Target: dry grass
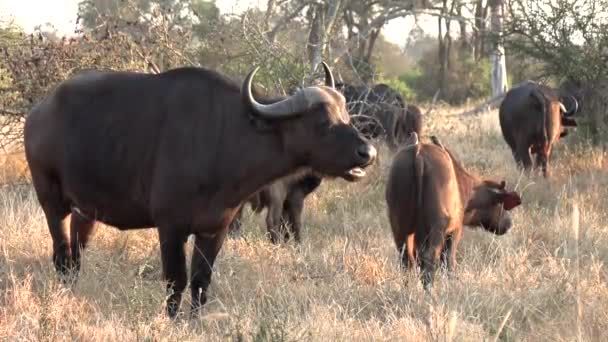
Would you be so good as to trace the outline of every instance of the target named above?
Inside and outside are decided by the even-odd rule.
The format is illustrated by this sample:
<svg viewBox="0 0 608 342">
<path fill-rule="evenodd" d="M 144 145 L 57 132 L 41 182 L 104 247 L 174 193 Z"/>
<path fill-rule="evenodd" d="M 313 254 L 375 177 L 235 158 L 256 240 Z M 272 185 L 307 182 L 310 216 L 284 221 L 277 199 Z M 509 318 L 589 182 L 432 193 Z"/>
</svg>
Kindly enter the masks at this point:
<svg viewBox="0 0 608 342">
<path fill-rule="evenodd" d="M 467 167 L 477 173 L 503 178 L 523 192 L 523 205 L 514 211 L 515 228 L 503 237 L 468 229 L 458 252 L 459 267 L 453 275 L 440 274 L 430 296 L 423 291 L 415 275 L 401 272 L 386 216 L 383 185 L 391 158 L 385 152 L 370 178 L 356 185 L 340 181 L 327 182 L 307 202 L 303 244 L 272 246 L 263 235 L 263 217 L 245 214 L 245 235 L 227 240 L 217 262 L 209 301 L 199 319 L 172 322 L 163 315 L 164 287 L 160 280 L 160 262 L 156 231 L 122 232 L 99 225 L 85 257 L 80 279 L 71 289 L 58 281 L 50 260 L 52 242 L 31 186 L 0 189 L 0 339 L 4 340 L 201 341 L 231 340 L 264 341 L 302 340 L 399 341 L 574 341 L 580 329 L 584 341 L 608 341 L 608 276 L 605 264 L 608 258 L 608 177 L 605 152 L 571 140 L 559 146 L 553 159 L 554 178 L 549 182 L 539 178 L 520 177 L 499 131 L 496 114 L 463 119 L 449 115 L 447 108 L 427 118 L 427 134 L 435 134 L 458 155 Z M 576 203 L 581 214 L 577 245 L 571 225 L 572 205 Z"/>
</svg>

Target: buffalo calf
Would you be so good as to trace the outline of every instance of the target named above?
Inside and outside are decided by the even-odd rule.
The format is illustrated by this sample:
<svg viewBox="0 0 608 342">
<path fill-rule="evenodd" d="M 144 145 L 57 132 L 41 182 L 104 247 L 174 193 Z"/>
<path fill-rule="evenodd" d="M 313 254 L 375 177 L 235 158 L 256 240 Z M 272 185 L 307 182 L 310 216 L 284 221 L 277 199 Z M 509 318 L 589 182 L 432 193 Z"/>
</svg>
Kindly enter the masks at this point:
<svg viewBox="0 0 608 342">
<path fill-rule="evenodd" d="M 307 172 L 297 174 L 283 178 L 263 188 L 248 200 L 254 213 L 260 213 L 263 209 L 267 208 L 266 221 L 269 237 L 272 243 L 278 243 L 282 236 L 287 241 L 292 234 L 294 239 L 298 244 L 301 240 L 302 214 L 305 198 L 317 188 L 322 183 L 322 176 Z M 229 228 L 232 233 L 239 231 L 241 227 L 242 208 L 241 208 Z"/>
<path fill-rule="evenodd" d="M 463 225 L 479 226 L 497 235 L 505 234 L 513 225 L 508 211 L 522 203 L 517 192 L 510 192 L 505 189 L 505 183 L 482 179 L 467 172 L 446 148 L 434 136 L 432 144 L 420 143 L 413 132 L 408 146 L 403 148 L 396 154 L 392 163 L 385 195 L 388 207 L 388 215 L 397 248 L 400 252 L 403 266 L 410 269 L 416 264 L 421 267 L 423 285 L 428 289 L 432 285 L 436 264 L 439 259 L 451 270 L 456 266 L 455 254 L 457 246 L 463 234 Z"/>
</svg>

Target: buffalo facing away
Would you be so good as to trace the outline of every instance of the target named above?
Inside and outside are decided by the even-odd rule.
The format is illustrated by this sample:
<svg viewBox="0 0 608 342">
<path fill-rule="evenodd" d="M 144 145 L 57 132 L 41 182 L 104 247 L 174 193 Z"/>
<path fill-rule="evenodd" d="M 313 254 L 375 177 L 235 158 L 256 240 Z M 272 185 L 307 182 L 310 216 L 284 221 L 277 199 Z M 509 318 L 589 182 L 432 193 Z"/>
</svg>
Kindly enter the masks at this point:
<svg viewBox="0 0 608 342">
<path fill-rule="evenodd" d="M 276 244 L 282 238 L 288 240 L 292 234 L 294 239 L 298 244 L 301 240 L 302 214 L 306 197 L 316 189 L 322 183 L 322 177 L 309 172 L 303 172 L 288 176 L 278 180 L 267 186 L 250 197 L 248 201 L 254 213 L 261 213 L 265 208 L 267 209 L 266 218 L 267 231 L 271 242 Z M 243 207 L 241 207 L 230 227 L 230 232 L 236 232 L 240 230 L 241 226 L 240 218 L 241 219 Z"/>
<path fill-rule="evenodd" d="M 525 84 L 509 90 L 499 108 L 499 119 L 502 133 L 505 140 L 512 151 L 516 163 L 527 171 L 532 170 L 532 160 L 529 152 L 536 155 L 535 168 L 541 167 L 544 176 L 548 177 L 548 162 L 553 148 L 559 138 L 569 134 L 564 127 L 577 126 L 576 121 L 570 117 L 578 111 L 578 103 L 574 96 L 563 94 L 554 89 L 532 82 L 526 82 Z M 565 103 L 571 105 L 567 110 Z"/>
<path fill-rule="evenodd" d="M 53 262 L 58 272 L 66 274 L 73 269 L 75 277 L 80 265 L 80 252 L 88 242 L 96 220 L 123 230 L 158 227 L 163 274 L 167 282 L 167 313 L 171 318 L 178 314 L 182 293 L 187 284 L 185 243 L 190 234 L 195 236 L 195 246 L 192 258 L 190 280 L 193 313 L 206 302 L 214 262 L 226 235 L 228 226 L 245 200 L 260 189 L 278 179 L 307 168 L 329 177 L 340 177 L 354 182 L 365 176 L 365 168 L 376 159 L 376 150 L 350 124 L 344 98 L 333 86 L 333 75 L 324 63 L 327 85 L 306 88 L 287 98 L 257 100 L 252 93 L 252 80 L 258 67 L 251 71 L 240 85 L 216 72 L 202 68 L 180 68 L 157 74 L 90 71 L 81 73 L 61 83 L 31 111 L 25 122 L 25 151 L 37 197 L 44 212 L 53 242 Z M 69 238 L 64 229 L 63 220 L 72 213 Z"/>
<path fill-rule="evenodd" d="M 432 137 L 433 144 L 420 143 L 415 133 L 409 138 L 408 145 L 400 150 L 395 156 L 390 169 L 385 196 L 388 207 L 388 215 L 394 239 L 404 267 L 413 268 L 415 264 L 421 267 L 423 285 L 428 289 L 432 285 L 437 261 L 447 264 L 449 270 L 455 269 L 456 261 L 456 250 L 463 233 L 463 225 L 480 226 L 486 230 L 498 235 L 505 234 L 513 225 L 508 211 L 522 203 L 518 194 L 505 190 L 505 183 L 482 179 L 466 171 L 447 148 L 442 145 L 436 137 Z"/>
</svg>

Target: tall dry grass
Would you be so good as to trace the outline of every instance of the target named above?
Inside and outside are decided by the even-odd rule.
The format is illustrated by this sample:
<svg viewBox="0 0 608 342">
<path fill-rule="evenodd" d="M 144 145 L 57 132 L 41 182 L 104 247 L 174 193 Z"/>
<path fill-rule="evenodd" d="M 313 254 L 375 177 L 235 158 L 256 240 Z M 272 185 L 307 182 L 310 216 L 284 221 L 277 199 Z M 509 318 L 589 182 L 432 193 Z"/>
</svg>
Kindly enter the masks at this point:
<svg viewBox="0 0 608 342">
<path fill-rule="evenodd" d="M 70 288 L 59 283 L 51 263 L 51 239 L 31 186 L 0 188 L 0 339 L 10 341 L 48 340 L 117 341 L 217 341 L 221 340 L 252 341 L 386 341 L 574 341 L 579 333 L 583 341 L 608 341 L 608 275 L 605 264 L 608 259 L 608 176 L 606 153 L 568 137 L 568 144 L 559 144 L 552 161 L 553 180 L 520 176 L 499 131 L 496 113 L 470 118 L 453 117 L 447 107 L 426 119 L 427 134 L 437 134 L 471 171 L 504 179 L 523 193 L 523 205 L 513 211 L 515 227 L 501 238 L 478 230 L 467 230 L 458 252 L 459 268 L 451 275 L 440 273 L 431 294 L 425 294 L 415 274 L 401 271 L 386 215 L 384 184 L 391 157 L 385 149 L 367 180 L 353 185 L 340 180 L 326 182 L 307 201 L 302 245 L 272 245 L 265 239 L 263 217 L 245 213 L 244 235 L 227 239 L 216 264 L 209 300 L 199 319 L 170 321 L 163 314 L 164 295 L 157 238 L 155 230 L 123 232 L 99 224 L 85 257 L 79 281 Z M 579 219 L 578 239 L 573 238 L 572 205 L 578 205 Z"/>
</svg>

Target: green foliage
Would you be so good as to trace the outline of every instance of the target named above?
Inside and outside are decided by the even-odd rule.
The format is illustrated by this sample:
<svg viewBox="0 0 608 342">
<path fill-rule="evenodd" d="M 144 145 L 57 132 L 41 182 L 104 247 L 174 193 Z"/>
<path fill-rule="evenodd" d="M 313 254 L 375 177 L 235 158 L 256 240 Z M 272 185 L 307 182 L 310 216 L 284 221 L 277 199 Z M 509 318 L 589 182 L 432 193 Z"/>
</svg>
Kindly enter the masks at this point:
<svg viewBox="0 0 608 342">
<path fill-rule="evenodd" d="M 479 61 L 475 61 L 472 56 L 464 54 L 452 54 L 450 58 L 449 69 L 447 75 L 447 85 L 445 94 L 440 94 L 440 98 L 449 103 L 454 104 L 460 104 L 470 99 L 474 100 L 487 97 L 491 94 L 490 81 L 490 70 L 491 66 L 488 59 L 484 59 Z M 418 66 L 399 78 L 415 93 L 418 100 L 427 101 L 433 98 L 439 88 L 440 72 L 438 65 L 437 49 L 427 51 L 422 59 L 418 62 Z"/>
<path fill-rule="evenodd" d="M 606 47 L 608 45 L 608 3 L 604 0 L 558 0 L 546 3 L 529 0 L 513 0 L 508 7 L 510 20 L 506 21 L 503 39 L 508 50 L 517 57 L 535 61 L 542 77 L 558 83 L 563 82 L 561 86 L 577 97 L 581 106 L 581 113 L 587 117 L 583 120 L 579 120 L 579 125 L 587 125 L 596 138 L 604 138 L 608 129 L 608 96 L 606 90 L 608 86 L 608 64 Z"/>
<path fill-rule="evenodd" d="M 414 91 L 402 77 L 397 78 L 382 78 L 378 80 L 378 83 L 382 83 L 386 84 L 395 90 L 405 99 L 407 103 L 414 102 L 416 101 L 416 94 Z"/>
</svg>

